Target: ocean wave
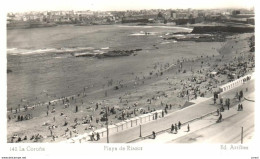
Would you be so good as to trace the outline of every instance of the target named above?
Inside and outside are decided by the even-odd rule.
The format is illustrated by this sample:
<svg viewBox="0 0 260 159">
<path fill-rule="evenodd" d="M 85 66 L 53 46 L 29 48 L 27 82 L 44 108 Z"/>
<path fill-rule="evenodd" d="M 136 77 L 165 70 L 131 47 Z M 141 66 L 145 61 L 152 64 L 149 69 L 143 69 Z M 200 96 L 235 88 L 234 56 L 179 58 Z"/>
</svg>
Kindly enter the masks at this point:
<svg viewBox="0 0 260 159">
<path fill-rule="evenodd" d="M 108 47 L 104 47 L 100 49 L 104 50 L 108 50 L 110 48 Z"/>
<path fill-rule="evenodd" d="M 157 32 L 147 32 L 141 31 L 139 32 L 130 34 L 130 36 L 138 36 L 151 35 L 156 35 Z"/>
<path fill-rule="evenodd" d="M 7 48 L 7 51 L 12 51 L 18 49 L 16 48 Z"/>
<path fill-rule="evenodd" d="M 118 27 L 127 27 L 142 28 L 159 28 L 174 29 L 182 29 L 191 31 L 194 29 L 190 28 L 175 26 L 138 26 L 124 25 L 118 25 Z"/>
<path fill-rule="evenodd" d="M 34 54 L 51 53 L 72 53 L 83 52 L 88 51 L 96 49 L 92 47 L 72 47 L 70 48 L 50 48 L 34 49 L 25 49 L 11 48 L 7 48 L 7 54 L 18 55 L 25 55 Z"/>
<path fill-rule="evenodd" d="M 160 44 L 167 44 L 174 43 L 178 42 L 174 40 L 172 41 L 161 42 Z"/>
</svg>

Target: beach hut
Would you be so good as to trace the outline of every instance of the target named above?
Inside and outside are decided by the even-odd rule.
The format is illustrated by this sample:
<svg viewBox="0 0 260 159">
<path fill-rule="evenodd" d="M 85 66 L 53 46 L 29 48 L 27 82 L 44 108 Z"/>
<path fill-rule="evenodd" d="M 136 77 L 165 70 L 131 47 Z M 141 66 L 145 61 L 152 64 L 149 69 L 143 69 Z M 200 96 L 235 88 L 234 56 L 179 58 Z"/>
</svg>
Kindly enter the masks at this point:
<svg viewBox="0 0 260 159">
<path fill-rule="evenodd" d="M 152 121 L 153 119 L 153 114 L 151 113 L 149 113 L 147 114 L 149 119 L 148 120 L 148 121 Z"/>
<path fill-rule="evenodd" d="M 130 119 L 131 123 L 131 127 L 135 127 L 135 126 L 139 125 L 139 123 L 140 119 L 137 117 L 133 118 Z"/>
<path fill-rule="evenodd" d="M 109 134 L 113 134 L 117 132 L 117 126 L 115 125 L 110 125 L 108 126 Z"/>
<path fill-rule="evenodd" d="M 117 127 L 117 132 L 122 131 L 126 129 L 126 122 L 122 121 L 123 122 L 120 122 L 114 125 Z"/>
<path fill-rule="evenodd" d="M 131 120 L 128 119 L 123 121 L 127 122 L 126 123 L 126 128 L 131 128 L 132 127 L 131 124 Z"/>
</svg>

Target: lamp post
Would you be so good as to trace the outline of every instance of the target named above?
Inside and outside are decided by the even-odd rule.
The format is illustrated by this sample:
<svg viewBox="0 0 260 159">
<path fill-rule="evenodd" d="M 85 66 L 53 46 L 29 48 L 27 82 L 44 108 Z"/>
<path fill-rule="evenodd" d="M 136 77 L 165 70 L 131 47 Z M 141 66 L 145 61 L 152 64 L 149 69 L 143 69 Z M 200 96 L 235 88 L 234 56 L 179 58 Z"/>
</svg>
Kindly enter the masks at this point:
<svg viewBox="0 0 260 159">
<path fill-rule="evenodd" d="M 142 137 L 141 128 L 141 123 L 140 125 L 140 136 L 138 137 Z"/>
<path fill-rule="evenodd" d="M 241 144 L 243 144 L 243 126 L 241 129 Z"/>
<path fill-rule="evenodd" d="M 106 118 L 107 132 L 107 143 L 109 143 L 109 135 L 108 122 L 108 107 L 106 105 Z"/>
</svg>

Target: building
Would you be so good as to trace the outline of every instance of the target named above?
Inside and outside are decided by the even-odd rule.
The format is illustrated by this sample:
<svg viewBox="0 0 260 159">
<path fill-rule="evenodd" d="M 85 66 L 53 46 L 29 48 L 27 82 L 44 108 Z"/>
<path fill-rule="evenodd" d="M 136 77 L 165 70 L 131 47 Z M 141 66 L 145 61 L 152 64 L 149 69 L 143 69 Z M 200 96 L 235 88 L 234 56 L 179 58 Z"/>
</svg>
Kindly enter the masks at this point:
<svg viewBox="0 0 260 159">
<path fill-rule="evenodd" d="M 255 22 L 255 18 L 253 17 L 249 17 L 251 18 L 247 18 L 247 23 L 249 24 L 253 24 L 254 26 Z"/>
<path fill-rule="evenodd" d="M 156 15 L 151 14 L 153 15 L 137 15 L 125 17 L 122 18 L 122 23 L 133 23 L 131 22 L 136 23 L 134 22 L 148 23 L 158 18 L 158 17 L 157 13 Z"/>
<path fill-rule="evenodd" d="M 236 15 L 240 14 L 240 10 L 234 10 L 233 12 L 232 10 L 232 15 Z"/>
<path fill-rule="evenodd" d="M 176 11 L 171 11 L 171 18 L 176 19 L 177 17 L 177 15 Z"/>
</svg>

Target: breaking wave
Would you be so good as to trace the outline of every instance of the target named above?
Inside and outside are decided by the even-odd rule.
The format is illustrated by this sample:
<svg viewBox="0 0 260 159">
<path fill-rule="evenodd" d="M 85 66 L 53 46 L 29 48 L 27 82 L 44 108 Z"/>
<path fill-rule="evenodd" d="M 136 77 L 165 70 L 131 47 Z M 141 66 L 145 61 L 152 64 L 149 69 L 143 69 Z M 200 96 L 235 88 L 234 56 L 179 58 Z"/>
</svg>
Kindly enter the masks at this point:
<svg viewBox="0 0 260 159">
<path fill-rule="evenodd" d="M 7 48 L 7 54 L 16 55 L 26 55 L 35 54 L 52 53 L 80 53 L 88 51 L 94 51 L 98 50 L 92 47 L 72 47 L 70 48 L 50 48 L 34 49 L 25 49 L 11 48 Z"/>
<path fill-rule="evenodd" d="M 150 25 L 146 26 L 138 26 L 124 25 L 118 25 L 118 27 L 126 27 L 141 28 L 160 28 L 175 29 L 181 29 L 191 31 L 194 29 L 190 28 L 176 26 L 155 26 L 157 25 L 153 26 L 148 26 Z"/>
</svg>

